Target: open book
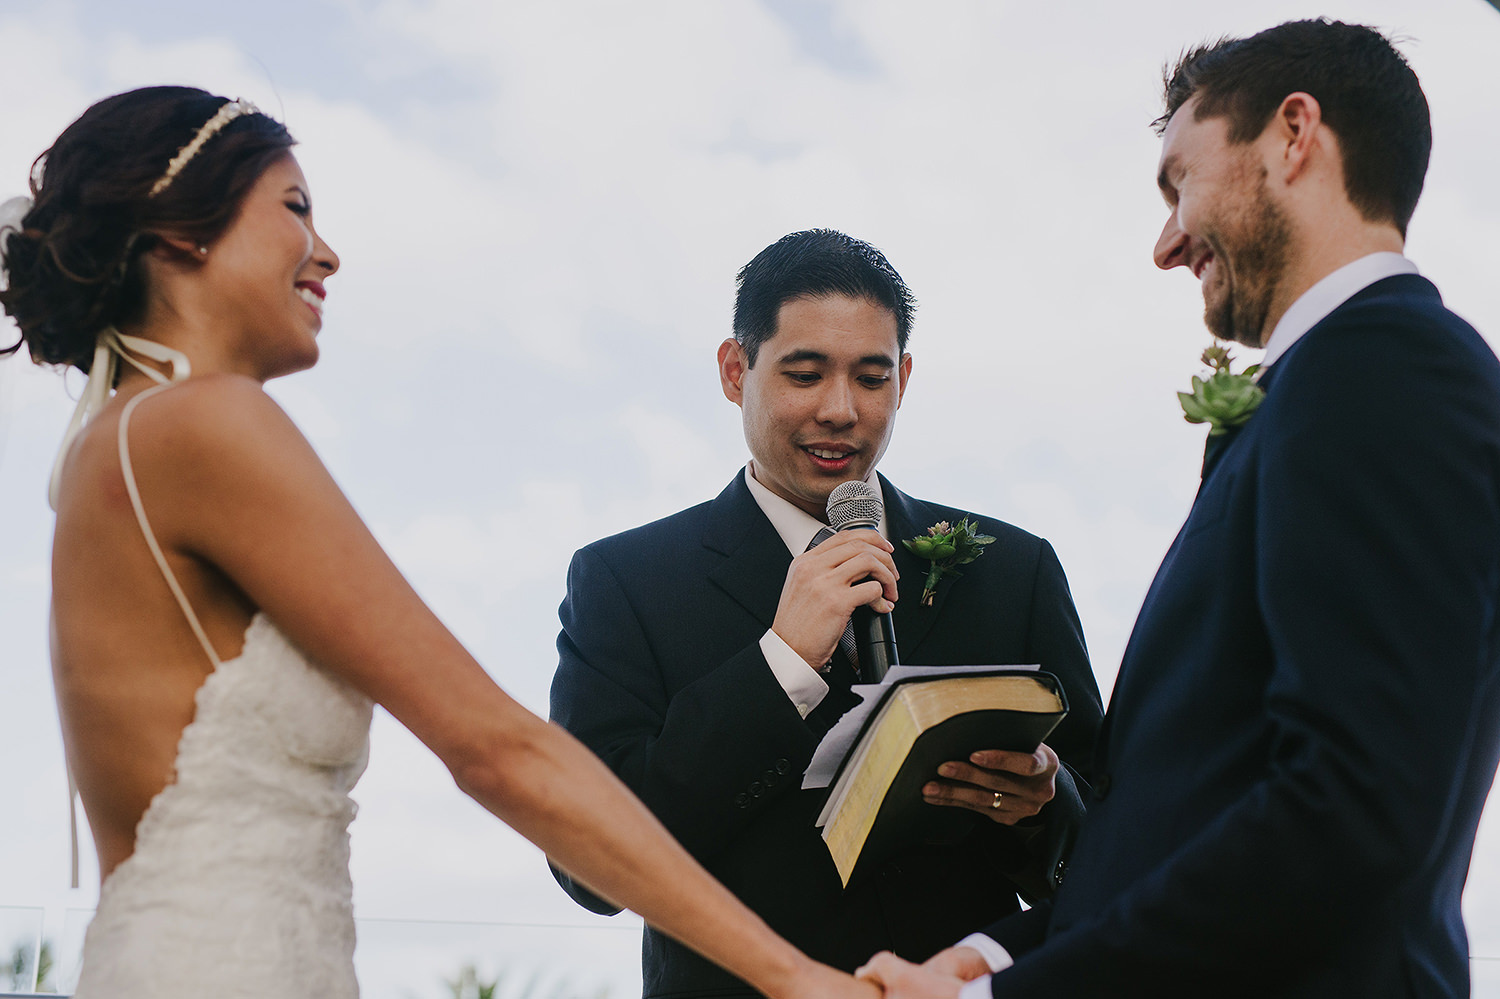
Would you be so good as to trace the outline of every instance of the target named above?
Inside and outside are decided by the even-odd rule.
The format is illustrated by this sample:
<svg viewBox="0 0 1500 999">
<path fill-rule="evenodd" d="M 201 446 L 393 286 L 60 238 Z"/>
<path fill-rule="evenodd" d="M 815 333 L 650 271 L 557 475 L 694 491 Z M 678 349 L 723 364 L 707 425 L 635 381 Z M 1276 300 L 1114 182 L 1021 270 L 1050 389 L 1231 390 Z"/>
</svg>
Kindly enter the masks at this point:
<svg viewBox="0 0 1500 999">
<path fill-rule="evenodd" d="M 845 886 L 857 872 L 873 866 L 901 849 L 921 842 L 934 809 L 921 798 L 921 786 L 935 778 L 938 765 L 949 760 L 963 760 L 982 748 L 1033 752 L 1065 715 L 1068 706 L 1058 680 L 1050 674 L 1022 667 L 955 671 L 929 670 L 881 687 L 879 698 L 840 766 L 818 823 Z"/>
</svg>

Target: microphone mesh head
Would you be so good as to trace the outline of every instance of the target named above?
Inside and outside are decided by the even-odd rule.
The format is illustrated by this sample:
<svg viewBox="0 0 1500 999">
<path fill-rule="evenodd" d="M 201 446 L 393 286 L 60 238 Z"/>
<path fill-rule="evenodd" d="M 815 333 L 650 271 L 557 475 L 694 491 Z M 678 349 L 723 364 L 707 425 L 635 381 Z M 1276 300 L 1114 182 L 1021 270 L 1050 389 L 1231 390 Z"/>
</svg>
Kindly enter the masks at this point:
<svg viewBox="0 0 1500 999">
<path fill-rule="evenodd" d="M 833 489 L 828 499 L 826 510 L 829 524 L 836 532 L 853 527 L 873 527 L 877 525 L 883 510 L 883 501 L 879 489 L 862 480 L 851 480 L 840 484 Z"/>
</svg>

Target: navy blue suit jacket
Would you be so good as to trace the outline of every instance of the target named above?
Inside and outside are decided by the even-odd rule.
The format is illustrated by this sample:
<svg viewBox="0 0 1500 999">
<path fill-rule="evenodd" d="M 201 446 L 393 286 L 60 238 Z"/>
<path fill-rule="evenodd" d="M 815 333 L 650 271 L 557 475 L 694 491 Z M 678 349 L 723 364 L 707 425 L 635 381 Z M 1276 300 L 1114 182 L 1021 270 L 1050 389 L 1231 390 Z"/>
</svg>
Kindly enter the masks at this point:
<svg viewBox="0 0 1500 999">
<path fill-rule="evenodd" d="M 1266 372 L 1261 409 L 1210 465 L 1190 515 L 1156 576 L 1131 636 L 1101 738 L 1095 798 L 1041 944 L 992 982 L 995 996 L 1133 996 L 1424 997 L 1468 995 L 1469 974 L 1459 897 L 1500 746 L 1500 364 L 1476 332 L 1444 308 L 1434 286 L 1417 276 L 1398 276 L 1372 284 L 1315 326 Z M 1046 907 L 990 930 L 1017 953 L 1036 943 Z"/>
<path fill-rule="evenodd" d="M 805 721 L 772 675 L 758 644 L 773 619 L 792 556 L 753 498 L 740 473 L 717 499 L 581 549 L 571 565 L 558 645 L 561 659 L 552 689 L 552 716 L 598 753 L 700 862 L 786 938 L 820 960 L 851 970 L 883 947 L 922 960 L 969 930 L 1017 909 L 1017 885 L 1050 894 L 1054 855 L 1071 839 L 1081 807 L 1072 779 L 1063 774 L 1052 820 L 1033 829 L 1011 830 L 964 810 L 932 808 L 944 831 L 934 842 L 896 857 L 873 876 L 844 890 L 814 821 L 827 792 L 800 790 L 801 777 L 823 732 L 858 699 L 838 685 Z M 1002 522 L 980 517 L 981 529 L 999 539 L 958 578 L 944 579 L 933 607 L 919 606 L 925 563 L 897 544 L 895 558 L 901 577 L 894 624 L 902 661 L 926 665 L 1039 663 L 1062 679 L 1072 711 L 1048 742 L 1085 777 L 1102 709 L 1062 567 L 1046 542 Z M 752 995 L 748 986 L 648 927 L 643 944 L 644 991 L 647 996 Z M 891 538 L 913 537 L 941 519 L 956 522 L 964 512 L 908 498 L 881 479 Z M 583 905 L 606 914 L 617 910 L 559 873 L 559 881 Z"/>
</svg>

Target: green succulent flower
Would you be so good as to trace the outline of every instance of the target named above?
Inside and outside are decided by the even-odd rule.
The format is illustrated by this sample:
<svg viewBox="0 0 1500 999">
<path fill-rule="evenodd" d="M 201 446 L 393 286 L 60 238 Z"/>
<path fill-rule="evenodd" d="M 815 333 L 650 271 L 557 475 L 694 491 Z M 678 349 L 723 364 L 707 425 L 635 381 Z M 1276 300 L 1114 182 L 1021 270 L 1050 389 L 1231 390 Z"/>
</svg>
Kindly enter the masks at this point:
<svg viewBox="0 0 1500 999">
<path fill-rule="evenodd" d="M 1216 345 L 1205 350 L 1201 360 L 1213 370 L 1208 378 L 1192 377 L 1192 391 L 1177 393 L 1186 421 L 1195 424 L 1210 424 L 1209 437 L 1218 437 L 1247 423 L 1263 399 L 1265 393 L 1251 378 L 1260 367 L 1254 364 L 1237 375 L 1231 369 L 1232 357 L 1224 346 Z"/>
<path fill-rule="evenodd" d="M 933 606 L 937 585 L 945 574 L 959 575 L 956 566 L 970 563 L 983 554 L 985 546 L 996 541 L 994 537 L 978 533 L 977 526 L 965 516 L 956 527 L 943 520 L 927 529 L 927 533 L 902 542 L 907 549 L 919 557 L 933 562 L 925 581 L 921 602 L 923 606 Z"/>
</svg>

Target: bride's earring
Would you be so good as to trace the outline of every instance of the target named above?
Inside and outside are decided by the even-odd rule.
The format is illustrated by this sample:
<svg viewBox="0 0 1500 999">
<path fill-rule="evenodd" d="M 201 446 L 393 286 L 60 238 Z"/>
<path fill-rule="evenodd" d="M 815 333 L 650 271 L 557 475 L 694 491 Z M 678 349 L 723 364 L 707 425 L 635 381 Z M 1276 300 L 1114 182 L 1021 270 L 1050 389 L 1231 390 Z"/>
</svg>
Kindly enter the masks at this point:
<svg viewBox="0 0 1500 999">
<path fill-rule="evenodd" d="M 209 251 L 207 246 L 199 243 L 196 247 L 196 252 L 200 258 L 205 258 Z"/>
</svg>

